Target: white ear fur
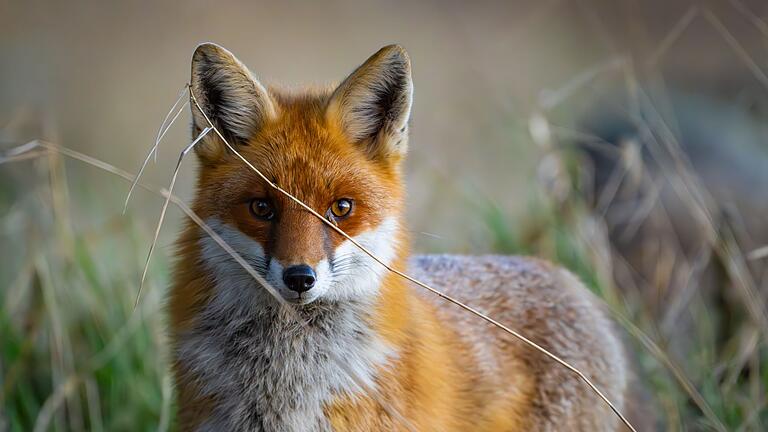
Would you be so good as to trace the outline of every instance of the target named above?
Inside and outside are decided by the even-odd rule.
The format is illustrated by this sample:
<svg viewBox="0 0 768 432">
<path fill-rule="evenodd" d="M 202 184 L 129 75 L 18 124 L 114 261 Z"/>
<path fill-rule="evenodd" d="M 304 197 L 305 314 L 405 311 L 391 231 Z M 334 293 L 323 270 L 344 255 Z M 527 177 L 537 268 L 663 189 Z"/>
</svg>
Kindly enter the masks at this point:
<svg viewBox="0 0 768 432">
<path fill-rule="evenodd" d="M 342 82 L 332 95 L 327 108 L 326 115 L 329 121 L 336 122 L 351 140 L 365 145 L 366 151 L 373 157 L 386 157 L 392 155 L 403 155 L 407 148 L 407 128 L 412 102 L 413 89 L 410 60 L 406 51 L 398 45 L 390 45 L 379 50 Z"/>
<path fill-rule="evenodd" d="M 232 144 L 246 142 L 268 119 L 276 117 L 275 108 L 267 90 L 257 81 L 248 69 L 232 53 L 214 43 L 203 43 L 196 48 L 192 58 L 191 89 L 205 116 L 192 101 L 193 127 L 196 134 L 209 125 L 205 115 L 227 139 Z M 219 141 L 215 134 L 209 134 L 203 147 L 208 147 L 211 151 L 212 141 Z"/>
</svg>

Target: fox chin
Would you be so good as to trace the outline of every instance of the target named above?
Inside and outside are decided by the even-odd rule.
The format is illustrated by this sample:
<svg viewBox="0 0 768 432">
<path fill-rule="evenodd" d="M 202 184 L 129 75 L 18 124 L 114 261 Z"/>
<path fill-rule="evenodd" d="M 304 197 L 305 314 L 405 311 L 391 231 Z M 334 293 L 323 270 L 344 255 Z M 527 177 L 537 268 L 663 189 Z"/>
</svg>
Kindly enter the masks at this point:
<svg viewBox="0 0 768 432">
<path fill-rule="evenodd" d="M 408 283 L 381 264 L 408 273 L 516 329 L 586 374 L 620 410 L 631 407 L 631 372 L 619 337 L 596 300 L 571 273 L 539 259 L 501 256 L 410 256 L 404 222 L 403 161 L 407 152 L 413 89 L 410 58 L 402 46 L 384 46 L 336 86 L 291 90 L 264 86 L 232 53 L 217 45 L 205 42 L 193 53 L 191 80 L 193 132 L 195 137 L 211 123 L 238 152 L 236 156 L 218 134 L 206 134 L 194 149 L 200 164 L 192 210 L 276 290 L 277 298 L 254 279 L 233 257 L 196 225 L 188 223 L 180 234 L 168 307 L 180 430 L 196 431 L 549 431 L 620 431 L 619 418 L 571 372 L 507 334 Z M 325 218 L 324 222 L 273 187 L 241 161 L 241 156 L 271 180 Z M 285 302 L 296 311 L 305 325 L 286 312 Z M 354 243 L 327 225 L 333 224 L 354 239 Z M 355 243 L 381 259 L 378 263 Z"/>
</svg>

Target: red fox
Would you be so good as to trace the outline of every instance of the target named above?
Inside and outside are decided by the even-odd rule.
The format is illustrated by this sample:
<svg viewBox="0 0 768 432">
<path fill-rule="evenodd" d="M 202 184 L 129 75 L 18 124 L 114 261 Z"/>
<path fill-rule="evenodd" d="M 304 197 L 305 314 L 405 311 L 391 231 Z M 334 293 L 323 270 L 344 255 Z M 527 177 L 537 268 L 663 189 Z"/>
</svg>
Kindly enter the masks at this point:
<svg viewBox="0 0 768 432">
<path fill-rule="evenodd" d="M 190 223 L 181 233 L 169 302 L 170 326 L 181 431 L 389 431 L 414 429 L 420 431 L 613 431 L 621 428 L 618 418 L 576 375 L 507 334 L 397 277 L 302 207 L 276 191 L 231 152 L 220 137 L 211 132 L 196 147 L 200 167 L 193 209 L 215 232 L 238 252 L 308 324 L 300 326 L 277 300 L 261 287 L 232 257 L 198 227 Z M 407 149 L 413 90 L 410 59 L 402 46 L 384 46 L 336 87 L 291 91 L 262 85 L 229 51 L 207 42 L 193 52 L 191 81 L 193 126 L 195 136 L 212 123 L 233 147 L 269 179 L 303 201 L 389 265 L 437 287 L 519 331 L 578 368 L 621 410 L 627 406 L 630 371 L 619 337 L 589 292 L 568 272 L 539 259 L 497 256 L 409 256 L 407 233 L 403 228 L 404 185 L 402 164 Z M 345 371 L 352 371 L 366 386 L 359 385 Z"/>
</svg>

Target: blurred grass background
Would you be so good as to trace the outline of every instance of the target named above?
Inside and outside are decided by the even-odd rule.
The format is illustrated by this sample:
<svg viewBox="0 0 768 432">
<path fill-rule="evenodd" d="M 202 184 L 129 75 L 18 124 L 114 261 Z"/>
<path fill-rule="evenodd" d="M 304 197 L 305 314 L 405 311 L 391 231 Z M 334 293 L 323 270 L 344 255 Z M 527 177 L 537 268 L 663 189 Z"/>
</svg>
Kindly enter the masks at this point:
<svg viewBox="0 0 768 432">
<path fill-rule="evenodd" d="M 623 327 L 660 430 L 765 430 L 768 425 L 768 330 L 765 309 L 768 280 L 761 247 L 768 244 L 766 165 L 768 6 L 759 1 L 614 1 L 347 2 L 338 0 L 321 5 L 298 2 L 169 3 L 9 2 L 0 4 L 0 153 L 39 137 L 135 172 L 156 134 L 157 127 L 188 76 L 189 56 L 197 43 L 211 39 L 234 51 L 262 80 L 291 84 L 336 81 L 382 45 L 397 41 L 407 47 L 413 59 L 416 94 L 409 161 L 409 223 L 416 250 L 430 252 L 534 254 L 560 263 L 577 273 L 605 302 Z M 133 311 L 140 276 L 162 199 L 139 190 L 126 215 L 120 214 L 128 183 L 111 174 L 47 152 L 36 159 L 0 161 L 0 430 L 172 430 L 173 408 L 162 312 L 172 242 L 181 217 L 173 208 L 155 255 L 141 304 Z M 189 140 L 186 113 L 163 141 L 158 162 L 147 171 L 147 183 L 166 184 L 178 152 Z M 179 182 L 179 195 L 189 199 L 195 163 L 186 164 Z"/>
</svg>

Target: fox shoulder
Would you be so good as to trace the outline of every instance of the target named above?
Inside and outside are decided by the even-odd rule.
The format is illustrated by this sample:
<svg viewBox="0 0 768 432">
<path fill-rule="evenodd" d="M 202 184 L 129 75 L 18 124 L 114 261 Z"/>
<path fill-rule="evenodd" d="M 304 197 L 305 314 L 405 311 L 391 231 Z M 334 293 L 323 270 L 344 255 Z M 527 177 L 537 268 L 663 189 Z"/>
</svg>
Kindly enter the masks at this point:
<svg viewBox="0 0 768 432">
<path fill-rule="evenodd" d="M 542 260 L 531 258 L 503 256 L 441 256 L 416 256 L 411 262 L 411 269 L 417 278 L 438 287 L 454 297 L 503 323 L 583 372 L 618 408 L 622 409 L 628 378 L 628 367 L 622 344 L 614 325 L 594 296 L 575 276 L 566 270 Z M 615 430 L 618 422 L 610 409 L 573 373 L 535 349 L 453 305 L 442 302 L 436 305 L 444 323 L 450 323 L 462 339 L 468 340 L 477 356 L 488 360 L 481 362 L 486 374 L 521 374 L 531 377 L 535 384 L 528 403 L 537 430 Z M 511 371 L 504 369 L 508 364 L 522 365 L 524 371 Z M 563 418 L 572 423 L 564 426 Z"/>
</svg>

